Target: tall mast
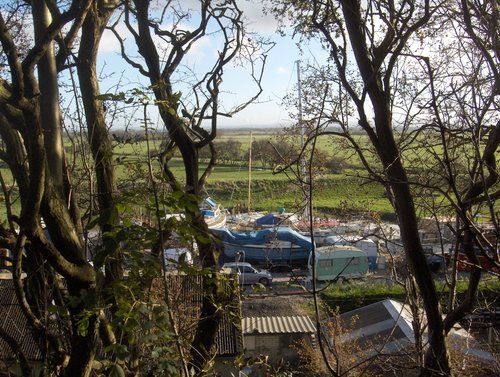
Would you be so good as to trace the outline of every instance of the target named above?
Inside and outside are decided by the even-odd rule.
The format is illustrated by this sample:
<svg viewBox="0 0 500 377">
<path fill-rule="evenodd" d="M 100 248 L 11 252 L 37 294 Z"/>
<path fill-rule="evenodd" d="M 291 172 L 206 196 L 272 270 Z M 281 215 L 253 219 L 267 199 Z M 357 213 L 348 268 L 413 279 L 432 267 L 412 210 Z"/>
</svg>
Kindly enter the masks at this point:
<svg viewBox="0 0 500 377">
<path fill-rule="evenodd" d="M 297 74 L 298 96 L 298 119 L 300 130 L 301 144 L 301 148 L 303 148 L 304 144 L 304 133 L 303 124 L 302 103 L 302 90 L 301 86 L 300 65 L 300 60 L 296 60 L 297 70 Z M 304 176 L 305 170 L 305 161 L 302 160 L 302 173 Z"/>
<path fill-rule="evenodd" d="M 248 212 L 250 215 L 251 209 L 251 182 L 252 176 L 251 178 L 252 166 L 252 141 L 253 143 L 252 136 L 252 132 L 250 132 L 249 154 L 248 177 L 249 175 L 248 184 Z"/>
<path fill-rule="evenodd" d="M 301 152 L 304 147 L 304 138 L 305 134 L 303 121 L 302 104 L 302 90 L 301 86 L 300 65 L 300 60 L 296 60 L 297 70 L 297 76 L 298 98 L 298 118 L 300 134 L 301 148 Z M 306 169 L 306 162 L 303 156 L 301 159 L 301 173 L 300 177 L 301 183 L 307 182 Z M 309 215 L 307 199 L 307 196 L 304 191 L 303 197 L 304 209 L 304 217 L 308 218 Z"/>
</svg>

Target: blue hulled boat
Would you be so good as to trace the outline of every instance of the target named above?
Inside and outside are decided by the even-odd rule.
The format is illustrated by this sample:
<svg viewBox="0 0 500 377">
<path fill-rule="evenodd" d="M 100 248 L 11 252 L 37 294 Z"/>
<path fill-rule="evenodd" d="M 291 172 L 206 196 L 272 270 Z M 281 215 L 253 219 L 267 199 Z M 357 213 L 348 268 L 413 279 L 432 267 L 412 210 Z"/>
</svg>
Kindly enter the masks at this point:
<svg viewBox="0 0 500 377">
<path fill-rule="evenodd" d="M 254 264 L 270 266 L 275 265 L 306 266 L 312 248 L 312 244 L 310 238 L 304 236 L 290 228 L 282 227 L 275 229 L 268 229 L 246 232 L 234 232 L 227 229 L 211 229 L 212 232 L 219 237 L 223 244 L 223 252 L 220 258 L 220 263 L 231 262 L 236 260 L 237 258 Z"/>
</svg>

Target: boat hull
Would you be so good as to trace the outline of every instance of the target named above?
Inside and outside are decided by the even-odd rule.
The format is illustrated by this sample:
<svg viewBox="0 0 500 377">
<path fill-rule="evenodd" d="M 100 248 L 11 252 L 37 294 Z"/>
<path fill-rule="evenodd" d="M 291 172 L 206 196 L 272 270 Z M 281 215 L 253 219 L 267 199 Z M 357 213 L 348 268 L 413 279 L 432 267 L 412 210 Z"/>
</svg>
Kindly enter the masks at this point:
<svg viewBox="0 0 500 377">
<path fill-rule="evenodd" d="M 297 266 L 301 265 L 305 266 L 309 257 L 310 250 L 301 248 L 291 247 L 274 247 L 263 245 L 235 245 L 227 243 L 223 243 L 224 248 L 223 253 L 226 260 L 234 261 L 238 258 L 247 262 L 259 265 L 271 265 L 280 264 Z"/>
<path fill-rule="evenodd" d="M 221 240 L 223 250 L 220 259 L 220 263 L 239 261 L 251 262 L 253 264 L 264 266 L 283 265 L 294 266 L 306 266 L 312 246 L 310 240 L 289 229 L 280 229 L 277 231 L 266 230 L 243 233 L 234 233 L 227 230 L 212 230 Z"/>
</svg>

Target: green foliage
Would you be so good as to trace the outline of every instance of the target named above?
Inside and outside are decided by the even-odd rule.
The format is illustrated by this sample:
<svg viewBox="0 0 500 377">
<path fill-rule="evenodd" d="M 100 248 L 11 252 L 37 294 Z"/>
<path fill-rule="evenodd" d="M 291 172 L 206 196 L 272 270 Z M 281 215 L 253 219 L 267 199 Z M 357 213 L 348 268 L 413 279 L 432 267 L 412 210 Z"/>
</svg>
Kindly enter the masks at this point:
<svg viewBox="0 0 500 377">
<path fill-rule="evenodd" d="M 147 197 L 142 199 L 147 203 L 146 208 L 154 213 L 160 205 L 159 215 L 160 224 L 144 223 L 136 218 L 136 208 L 127 195 L 114 207 L 89 221 L 89 229 L 106 223 L 106 230 L 102 235 L 102 243 L 94 252 L 93 264 L 98 274 L 98 291 L 103 292 L 103 299 L 113 293 L 114 303 L 105 303 L 113 306 L 114 315 L 110 323 L 111 329 L 120 336 L 120 341 L 104 350 L 109 358 L 117 361 L 108 368 L 109 375 L 120 375 L 122 369 L 130 370 L 130 366 L 134 365 L 142 371 L 150 371 L 156 375 L 176 376 L 180 362 L 176 344 L 178 340 L 167 314 L 171 308 L 166 305 L 164 280 L 161 276 L 161 266 L 160 262 L 162 255 L 154 256 L 150 251 L 159 240 L 159 229 L 169 229 L 180 237 L 179 243 L 192 241 L 196 237 L 201 238 L 185 218 L 178 219 L 174 217 L 166 218 L 166 214 L 179 213 L 185 208 L 196 211 L 200 198 L 180 191 L 175 191 L 161 197 L 159 202 Z M 123 266 L 127 272 L 123 278 L 115 280 L 111 286 L 105 286 L 104 268 L 110 261 L 117 261 L 113 258 L 120 258 Z M 85 312 L 81 317 L 78 330 L 83 336 L 86 332 L 92 315 L 98 314 L 98 309 L 94 312 Z M 196 269 L 181 262 L 180 267 L 183 272 L 194 275 L 200 272 Z M 74 306 L 92 298 L 83 291 L 81 297 L 73 298 Z M 93 302 L 92 308 L 102 308 L 103 304 Z M 120 253 L 109 253 L 117 247 Z"/>
<path fill-rule="evenodd" d="M 374 282 L 369 283 L 361 281 L 349 281 L 347 282 L 334 284 L 324 291 L 323 296 L 326 299 L 362 298 L 369 297 L 396 297 L 405 295 L 405 290 L 403 286 L 392 283 L 388 284 L 384 281 Z"/>
<path fill-rule="evenodd" d="M 131 97 L 127 97 L 126 93 L 124 92 L 120 92 L 116 94 L 112 93 L 107 93 L 101 94 L 96 96 L 96 99 L 103 101 L 116 101 L 123 102 L 127 104 L 129 104 L 133 103 L 134 99 Z"/>
<path fill-rule="evenodd" d="M 388 298 L 392 298 L 400 301 L 404 301 L 407 294 L 404 287 L 391 281 L 354 281 L 332 284 L 325 290 L 321 292 L 321 297 L 332 309 L 339 308 L 340 312 L 344 312 Z M 479 290 L 479 296 L 489 297 L 495 299 L 500 293 L 500 282 L 498 278 L 492 276 L 483 278 L 480 283 Z M 443 281 L 435 281 L 436 288 L 444 302 L 447 298 L 449 290 L 449 286 Z M 468 279 L 458 279 L 456 290 L 459 296 L 465 293 L 469 284 Z"/>
<path fill-rule="evenodd" d="M 113 365 L 109 367 L 108 371 L 109 371 L 108 377 L 125 377 L 125 374 L 122 367 L 121 366 L 117 364 L 113 364 Z"/>
</svg>

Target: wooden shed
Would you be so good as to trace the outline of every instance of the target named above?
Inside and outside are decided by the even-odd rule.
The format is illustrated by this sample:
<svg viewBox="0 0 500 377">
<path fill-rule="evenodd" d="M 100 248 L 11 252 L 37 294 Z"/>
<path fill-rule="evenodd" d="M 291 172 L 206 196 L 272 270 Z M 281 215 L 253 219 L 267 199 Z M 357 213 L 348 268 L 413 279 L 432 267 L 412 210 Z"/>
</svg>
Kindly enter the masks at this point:
<svg viewBox="0 0 500 377">
<path fill-rule="evenodd" d="M 316 329 L 311 319 L 307 316 L 270 316 L 266 317 L 243 317 L 243 340 L 245 356 L 251 357 L 262 355 L 268 355 L 271 361 L 278 361 L 282 359 L 289 361 L 295 360 L 296 356 L 296 352 L 292 346 L 302 339 L 315 346 L 315 339 Z"/>
</svg>

